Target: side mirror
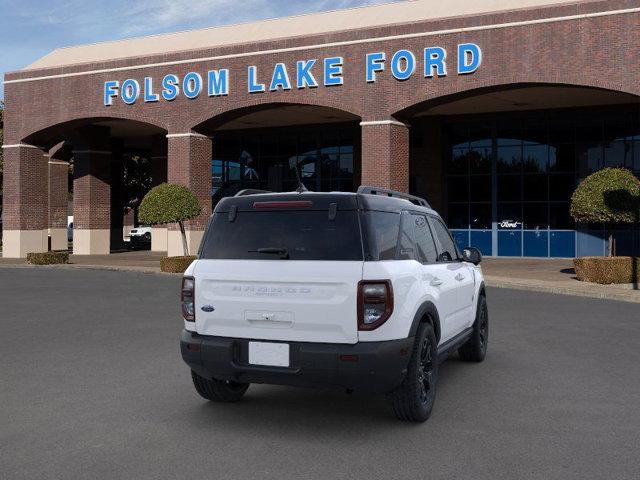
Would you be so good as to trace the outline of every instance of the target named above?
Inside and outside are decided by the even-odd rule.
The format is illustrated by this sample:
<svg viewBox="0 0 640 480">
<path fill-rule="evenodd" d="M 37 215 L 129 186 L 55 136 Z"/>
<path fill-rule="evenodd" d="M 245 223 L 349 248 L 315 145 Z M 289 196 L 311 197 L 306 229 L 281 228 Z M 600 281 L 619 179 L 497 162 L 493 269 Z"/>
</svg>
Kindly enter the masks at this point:
<svg viewBox="0 0 640 480">
<path fill-rule="evenodd" d="M 465 262 L 473 263 L 474 265 L 478 265 L 482 260 L 482 254 L 477 248 L 473 247 L 466 247 L 462 252 L 462 257 Z"/>
</svg>

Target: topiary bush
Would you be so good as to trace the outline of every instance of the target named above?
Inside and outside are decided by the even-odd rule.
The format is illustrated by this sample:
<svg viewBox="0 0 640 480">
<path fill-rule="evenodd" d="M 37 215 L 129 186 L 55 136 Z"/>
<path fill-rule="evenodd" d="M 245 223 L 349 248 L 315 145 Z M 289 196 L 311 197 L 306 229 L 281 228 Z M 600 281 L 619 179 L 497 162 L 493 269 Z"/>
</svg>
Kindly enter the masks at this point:
<svg viewBox="0 0 640 480">
<path fill-rule="evenodd" d="M 34 265 L 42 265 L 65 264 L 69 263 L 69 252 L 59 252 L 49 251 L 51 252 L 33 253 L 27 253 L 27 263 Z"/>
<path fill-rule="evenodd" d="M 612 224 L 621 223 L 629 224 L 638 222 L 640 217 L 640 180 L 628 170 L 623 168 L 606 168 L 590 175 L 581 182 L 571 197 L 571 215 L 576 222 L 587 223 L 608 223 Z M 609 255 L 613 255 L 613 237 L 609 237 Z"/>
<path fill-rule="evenodd" d="M 141 203 L 139 209 L 138 218 L 142 223 L 152 225 L 160 225 L 172 223 L 178 223 L 182 235 L 183 245 L 183 251 L 185 255 L 189 256 L 188 246 L 184 226 L 184 222 L 194 218 L 201 214 L 202 210 L 199 204 L 197 197 L 185 186 L 165 183 L 157 186 L 152 189 L 146 194 Z"/>
<path fill-rule="evenodd" d="M 574 259 L 574 265 L 576 273 L 576 277 L 581 281 L 590 282 L 601 284 L 624 284 L 640 282 L 640 258 L 635 257 L 582 257 Z"/>
<path fill-rule="evenodd" d="M 162 272 L 173 273 L 184 273 L 188 266 L 198 257 L 194 256 L 179 256 L 175 257 L 165 257 L 160 260 L 160 267 Z"/>
</svg>

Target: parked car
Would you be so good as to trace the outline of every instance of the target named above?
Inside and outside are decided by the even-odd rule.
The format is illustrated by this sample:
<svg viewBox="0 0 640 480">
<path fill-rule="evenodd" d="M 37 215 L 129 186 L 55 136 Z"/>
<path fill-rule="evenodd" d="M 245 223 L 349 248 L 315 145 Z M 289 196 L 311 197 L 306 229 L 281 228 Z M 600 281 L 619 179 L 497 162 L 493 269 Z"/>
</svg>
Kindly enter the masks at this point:
<svg viewBox="0 0 640 480">
<path fill-rule="evenodd" d="M 73 228 L 74 217 L 72 216 L 68 216 L 67 219 L 67 232 L 68 242 L 72 242 L 73 240 Z"/>
<path fill-rule="evenodd" d="M 133 229 L 129 233 L 129 238 L 127 244 L 129 249 L 151 249 L 151 226 L 140 226 Z"/>
<path fill-rule="evenodd" d="M 183 276 L 181 297 L 184 326 L 181 341 L 182 358 L 189 365 L 195 390 L 208 401 L 237 402 L 252 383 L 326 387 L 386 394 L 395 415 L 402 420 L 424 421 L 430 416 L 436 393 L 439 363 L 456 350 L 464 361 L 481 362 L 486 355 L 488 336 L 488 311 L 479 250 L 470 247 L 460 252 L 444 222 L 424 199 L 370 187 L 361 187 L 357 193 L 265 193 L 241 192 L 218 203 L 208 225 L 197 260 L 192 263 Z"/>
</svg>

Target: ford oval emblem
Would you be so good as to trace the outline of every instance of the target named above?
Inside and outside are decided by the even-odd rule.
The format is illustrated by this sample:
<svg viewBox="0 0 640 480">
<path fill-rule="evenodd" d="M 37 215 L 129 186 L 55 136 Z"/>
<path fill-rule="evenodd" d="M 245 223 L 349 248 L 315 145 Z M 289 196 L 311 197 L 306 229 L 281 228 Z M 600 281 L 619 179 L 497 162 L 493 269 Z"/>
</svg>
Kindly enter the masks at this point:
<svg viewBox="0 0 640 480">
<path fill-rule="evenodd" d="M 216 309 L 213 306 L 209 305 L 205 305 L 201 307 L 201 310 L 205 312 L 212 312 Z"/>
</svg>

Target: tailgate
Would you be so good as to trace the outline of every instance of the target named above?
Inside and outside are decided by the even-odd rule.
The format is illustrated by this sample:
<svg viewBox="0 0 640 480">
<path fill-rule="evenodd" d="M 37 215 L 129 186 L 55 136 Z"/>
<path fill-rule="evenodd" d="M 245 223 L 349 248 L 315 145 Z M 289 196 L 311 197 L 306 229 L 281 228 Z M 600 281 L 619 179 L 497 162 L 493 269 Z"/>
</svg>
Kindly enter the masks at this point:
<svg viewBox="0 0 640 480">
<path fill-rule="evenodd" d="M 271 340 L 353 344 L 357 342 L 357 286 L 362 277 L 362 261 L 227 260 L 199 260 L 194 273 L 196 280 L 195 293 L 196 331 L 204 335 Z"/>
</svg>

